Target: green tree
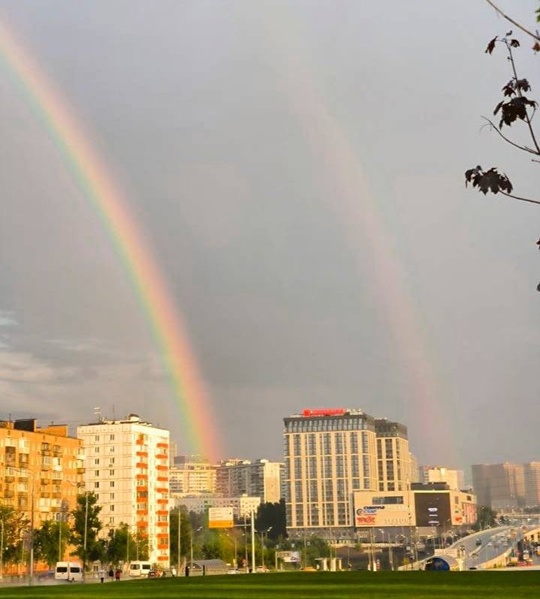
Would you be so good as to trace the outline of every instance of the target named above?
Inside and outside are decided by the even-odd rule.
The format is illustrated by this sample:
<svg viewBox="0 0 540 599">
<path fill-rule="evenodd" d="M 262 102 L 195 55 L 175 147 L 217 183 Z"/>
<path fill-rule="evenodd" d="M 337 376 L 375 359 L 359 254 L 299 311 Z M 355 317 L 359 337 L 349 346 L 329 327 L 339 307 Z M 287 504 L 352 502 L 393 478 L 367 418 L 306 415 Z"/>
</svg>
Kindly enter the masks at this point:
<svg viewBox="0 0 540 599">
<path fill-rule="evenodd" d="M 1 526 L 0 531 L 3 531 L 3 536 L 1 540 L 4 549 L 3 558 L 3 565 L 15 564 L 21 562 L 21 558 L 24 548 L 24 542 L 29 530 L 30 521 L 20 512 L 16 511 L 13 507 L 0 504 L 0 516 Z"/>
<path fill-rule="evenodd" d="M 66 547 L 70 532 L 68 524 L 64 522 L 48 520 L 44 522 L 41 527 L 34 532 L 34 549 L 35 559 L 46 562 L 51 569 L 55 563 L 60 560 Z"/>
<path fill-rule="evenodd" d="M 497 514 L 494 510 L 489 507 L 485 506 L 478 506 L 477 511 L 477 520 L 473 528 L 476 530 L 483 530 L 497 525 Z"/>
<path fill-rule="evenodd" d="M 285 538 L 287 534 L 286 527 L 286 509 L 285 502 L 283 499 L 278 502 L 273 503 L 269 502 L 263 503 L 258 507 L 255 523 L 256 530 L 261 531 L 268 531 L 268 538 L 274 542 L 281 538 Z"/>
<path fill-rule="evenodd" d="M 106 548 L 103 542 L 98 539 L 98 535 L 102 527 L 99 517 L 102 508 L 97 505 L 97 496 L 91 492 L 86 492 L 78 495 L 77 500 L 77 505 L 71 514 L 74 520 L 73 527 L 71 531 L 70 541 L 75 546 L 75 550 L 72 555 L 78 556 L 82 560 L 85 571 L 87 563 L 102 559 L 104 555 Z"/>
</svg>

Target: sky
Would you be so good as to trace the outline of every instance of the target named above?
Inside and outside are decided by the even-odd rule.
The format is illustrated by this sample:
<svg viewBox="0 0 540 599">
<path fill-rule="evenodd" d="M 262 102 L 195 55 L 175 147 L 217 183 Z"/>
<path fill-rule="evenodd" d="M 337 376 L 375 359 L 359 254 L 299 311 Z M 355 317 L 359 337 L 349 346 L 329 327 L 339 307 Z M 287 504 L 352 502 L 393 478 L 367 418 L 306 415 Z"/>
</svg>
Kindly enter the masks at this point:
<svg viewBox="0 0 540 599">
<path fill-rule="evenodd" d="M 202 435 L 219 438 L 221 457 L 282 459 L 283 418 L 307 408 L 354 408 L 407 425 L 411 449 L 421 464 L 463 468 L 475 463 L 539 461 L 537 423 L 540 418 L 538 252 L 538 207 L 466 190 L 463 172 L 476 165 L 502 167 L 520 194 L 536 196 L 539 168 L 483 126 L 482 116 L 490 115 L 511 72 L 501 47 L 491 57 L 483 52 L 490 39 L 511 27 L 482 0 L 358 2 L 354 0 L 182 0 L 56 1 L 0 0 L 0 21 L 31 58 L 66 106 L 143 231 L 185 330 L 215 418 Z M 111 237 L 20 83 L 9 71 L 9 55 L 0 58 L 0 399 L 0 418 L 37 417 L 39 425 L 61 421 L 73 427 L 93 420 L 96 412 L 118 418 L 133 412 L 157 425 L 169 428 L 181 452 L 191 453 L 186 431 L 192 422 L 181 411 L 145 310 Z M 517 54 L 520 71 L 537 90 L 538 59 L 523 34 Z M 499 1 L 502 8 L 533 29 L 537 0 Z"/>
</svg>

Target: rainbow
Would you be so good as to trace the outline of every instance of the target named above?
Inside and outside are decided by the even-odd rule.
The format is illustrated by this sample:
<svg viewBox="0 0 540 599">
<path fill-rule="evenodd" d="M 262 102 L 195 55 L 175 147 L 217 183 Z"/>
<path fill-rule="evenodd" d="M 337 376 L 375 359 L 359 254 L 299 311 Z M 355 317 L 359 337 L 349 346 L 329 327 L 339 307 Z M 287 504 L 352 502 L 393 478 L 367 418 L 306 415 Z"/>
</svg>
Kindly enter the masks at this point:
<svg viewBox="0 0 540 599">
<path fill-rule="evenodd" d="M 410 430 L 411 450 L 421 447 L 422 456 L 434 463 L 463 463 L 456 441 L 455 419 L 446 385 L 442 384 L 435 351 L 431 347 L 407 279 L 407 272 L 391 237 L 382 212 L 371 191 L 356 149 L 345 129 L 331 111 L 323 96 L 317 89 L 312 66 L 299 42 L 302 38 L 295 24 L 295 15 L 289 7 L 274 10 L 274 19 L 264 19 L 267 36 L 273 41 L 267 45 L 275 50 L 273 56 L 290 109 L 300 125 L 313 162 L 313 171 L 323 184 L 328 206 L 343 230 L 349 247 L 355 259 L 360 277 L 367 270 L 371 276 L 370 289 L 393 342 L 395 356 L 390 356 L 387 362 L 390 369 L 394 359 L 400 375 L 401 390 L 394 403 L 401 403 L 401 411 Z"/>
<path fill-rule="evenodd" d="M 0 61 L 23 93 L 28 103 L 51 137 L 78 187 L 94 208 L 124 266 L 150 327 L 179 408 L 185 437 L 184 444 L 189 451 L 214 459 L 220 456 L 218 436 L 213 420 L 208 396 L 205 390 L 189 340 L 187 332 L 141 227 L 129 209 L 128 203 L 113 183 L 106 169 L 92 148 L 82 126 L 71 113 L 68 107 L 38 66 L 4 23 L 0 22 Z"/>
</svg>

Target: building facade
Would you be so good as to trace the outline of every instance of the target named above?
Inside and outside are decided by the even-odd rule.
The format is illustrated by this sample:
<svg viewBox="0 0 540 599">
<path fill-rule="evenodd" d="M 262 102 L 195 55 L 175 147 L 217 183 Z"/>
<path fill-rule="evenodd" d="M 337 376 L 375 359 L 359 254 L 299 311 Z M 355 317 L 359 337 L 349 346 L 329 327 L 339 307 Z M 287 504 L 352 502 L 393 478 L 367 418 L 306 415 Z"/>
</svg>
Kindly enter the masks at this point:
<svg viewBox="0 0 540 599">
<path fill-rule="evenodd" d="M 13 421 L 0 421 L 0 468 L 2 472 L 0 487 L 0 499 L 3 505 L 12 507 L 30 521 L 33 513 L 33 523 L 37 528 L 46 520 L 63 520 L 68 512 L 76 507 L 76 498 L 84 482 L 84 449 L 81 440 L 68 436 L 68 425 L 55 425 L 39 428 L 35 419 L 22 419 Z"/>
<path fill-rule="evenodd" d="M 524 465 L 506 462 L 498 464 L 480 464 L 472 466 L 473 487 L 479 504 L 497 510 L 521 508 L 525 505 L 525 488 Z"/>
<path fill-rule="evenodd" d="M 242 519 L 246 519 L 250 517 L 252 513 L 256 513 L 261 503 L 260 497 L 251 497 L 247 496 L 235 497 L 222 497 L 214 495 L 202 495 L 193 496 L 174 496 L 171 500 L 173 508 L 184 507 L 188 512 L 203 513 L 207 513 L 209 508 L 232 508 L 234 517 Z"/>
<path fill-rule="evenodd" d="M 231 459 L 219 463 L 216 467 L 216 492 L 224 496 L 232 497 L 246 495 L 260 497 L 262 502 L 269 502 L 274 503 L 279 502 L 282 496 L 281 484 L 283 467 L 282 463 L 261 459 L 255 461 Z"/>
<path fill-rule="evenodd" d="M 375 429 L 377 441 L 377 469 L 379 491 L 404 491 L 410 483 L 411 463 L 407 427 L 402 424 L 384 419 L 375 419 Z"/>
<path fill-rule="evenodd" d="M 465 488 L 464 475 L 464 471 L 438 466 L 420 466 L 420 480 L 423 484 L 436 483 L 440 482 L 445 483 L 453 490 L 462 490 Z"/>
<path fill-rule="evenodd" d="M 138 539 L 148 540 L 150 562 L 169 567 L 169 451 L 170 435 L 168 430 L 156 427 L 131 413 L 125 419 L 117 420 L 100 419 L 96 422 L 78 426 L 77 436 L 83 441 L 86 453 L 86 464 L 85 481 L 87 490 L 95 493 L 102 510 L 100 514 L 104 535 L 123 524 L 127 525 L 130 533 Z"/>
<path fill-rule="evenodd" d="M 207 461 L 196 456 L 179 456 L 174 460 L 174 464 L 170 469 L 170 492 L 176 494 L 187 494 L 214 493 L 216 489 L 216 467 Z"/>
<path fill-rule="evenodd" d="M 376 432 L 375 419 L 362 411 L 353 409 L 327 409 L 317 410 L 307 409 L 301 414 L 284 418 L 285 496 L 288 528 L 295 529 L 300 532 L 304 529 L 345 528 L 353 526 L 352 499 L 354 491 L 373 491 L 378 489 Z"/>
</svg>

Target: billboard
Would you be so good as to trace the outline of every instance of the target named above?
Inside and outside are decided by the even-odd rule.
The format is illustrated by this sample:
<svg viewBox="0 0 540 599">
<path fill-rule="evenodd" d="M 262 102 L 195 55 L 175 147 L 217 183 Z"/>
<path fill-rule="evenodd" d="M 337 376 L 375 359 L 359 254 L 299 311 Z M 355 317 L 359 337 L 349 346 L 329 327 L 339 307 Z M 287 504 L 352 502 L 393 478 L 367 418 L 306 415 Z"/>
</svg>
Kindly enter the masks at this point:
<svg viewBox="0 0 540 599">
<path fill-rule="evenodd" d="M 282 560 L 285 563 L 300 563 L 300 551 L 281 551 L 276 554 L 277 558 Z"/>
<path fill-rule="evenodd" d="M 209 522 L 208 525 L 209 528 L 231 528 L 234 526 L 233 511 L 233 507 L 210 507 L 208 511 Z"/>
<path fill-rule="evenodd" d="M 411 523 L 409 507 L 405 501 L 403 494 L 394 493 L 390 492 L 384 496 L 370 492 L 359 492 L 354 494 L 354 520 L 356 528 L 373 527 L 407 526 Z"/>
<path fill-rule="evenodd" d="M 415 492 L 414 496 L 416 516 L 416 525 L 420 527 L 434 527 L 441 526 L 446 528 L 452 524 L 452 517 L 450 505 L 450 493 L 446 492 Z"/>
</svg>

